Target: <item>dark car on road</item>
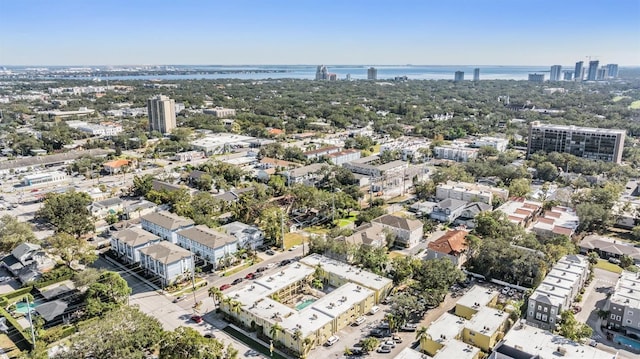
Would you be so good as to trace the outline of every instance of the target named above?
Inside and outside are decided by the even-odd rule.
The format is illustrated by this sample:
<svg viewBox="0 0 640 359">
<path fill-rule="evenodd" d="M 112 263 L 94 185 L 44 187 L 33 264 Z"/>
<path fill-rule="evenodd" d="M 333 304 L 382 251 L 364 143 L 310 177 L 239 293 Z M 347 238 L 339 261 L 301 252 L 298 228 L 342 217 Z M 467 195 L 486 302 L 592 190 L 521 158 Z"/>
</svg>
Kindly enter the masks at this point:
<svg viewBox="0 0 640 359">
<path fill-rule="evenodd" d="M 243 282 L 243 278 L 239 278 L 235 279 L 232 283 L 232 285 L 236 285 L 242 282 Z"/>
<path fill-rule="evenodd" d="M 267 255 L 275 255 L 275 252 L 272 250 L 270 249 L 265 252 Z"/>
<path fill-rule="evenodd" d="M 260 267 L 256 269 L 256 272 L 259 273 L 266 271 L 268 269 L 265 267 Z"/>
<path fill-rule="evenodd" d="M 286 259 L 282 261 L 281 261 L 279 265 L 280 266 L 284 266 L 289 264 L 293 261 L 290 259 Z"/>
</svg>

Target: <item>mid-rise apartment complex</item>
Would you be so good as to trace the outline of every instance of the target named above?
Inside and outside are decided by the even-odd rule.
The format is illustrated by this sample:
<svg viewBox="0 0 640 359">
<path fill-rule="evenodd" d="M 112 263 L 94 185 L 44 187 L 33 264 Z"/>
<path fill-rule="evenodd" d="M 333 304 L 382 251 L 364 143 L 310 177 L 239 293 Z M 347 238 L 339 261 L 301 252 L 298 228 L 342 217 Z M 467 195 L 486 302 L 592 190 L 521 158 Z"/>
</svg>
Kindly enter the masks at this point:
<svg viewBox="0 0 640 359">
<path fill-rule="evenodd" d="M 175 101 L 164 95 L 158 95 L 147 100 L 147 105 L 149 120 L 149 131 L 157 131 L 164 134 L 169 133 L 176 127 Z"/>
<path fill-rule="evenodd" d="M 552 152 L 569 153 L 578 157 L 609 162 L 621 163 L 626 132 L 623 130 L 599 128 L 592 128 L 560 125 L 542 124 L 537 121 L 530 123 L 529 133 L 528 150 L 527 155 L 529 156 L 539 151 L 548 153 Z"/>
<path fill-rule="evenodd" d="M 561 77 L 562 70 L 562 66 L 560 65 L 552 65 L 550 71 L 550 81 L 560 81 Z"/>
<path fill-rule="evenodd" d="M 369 67 L 371 68 L 368 68 L 367 75 L 368 80 L 377 80 L 377 69 L 373 67 Z"/>
<path fill-rule="evenodd" d="M 559 260 L 542 282 L 529 298 L 527 318 L 526 319 L 528 324 L 547 330 L 554 329 L 560 318 L 561 311 L 569 310 L 573 301 L 580 291 L 587 279 L 589 274 L 589 265 L 588 261 L 585 257 L 578 255 L 567 255 Z"/>
</svg>

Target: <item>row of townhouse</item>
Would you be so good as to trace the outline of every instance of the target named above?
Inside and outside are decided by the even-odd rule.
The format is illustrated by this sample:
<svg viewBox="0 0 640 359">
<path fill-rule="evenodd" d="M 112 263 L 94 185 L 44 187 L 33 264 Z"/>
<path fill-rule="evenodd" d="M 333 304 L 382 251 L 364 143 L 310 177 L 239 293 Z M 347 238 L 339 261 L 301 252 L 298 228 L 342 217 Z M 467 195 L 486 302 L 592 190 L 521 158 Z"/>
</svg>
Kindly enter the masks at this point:
<svg viewBox="0 0 640 359">
<path fill-rule="evenodd" d="M 548 274 L 543 281 L 529 297 L 528 306 L 528 310 L 526 319 L 528 324 L 547 330 L 553 330 L 558 323 L 562 311 L 570 310 L 572 303 L 583 287 L 589 275 L 589 263 L 586 257 L 578 255 L 567 255 L 560 259 Z"/>
<path fill-rule="evenodd" d="M 604 310 L 609 311 L 609 316 L 606 320 L 606 324 L 607 328 L 618 331 L 627 336 L 634 336 L 637 338 L 640 334 L 640 273 L 623 271 L 620 276 L 613 291 L 606 304 Z"/>
</svg>

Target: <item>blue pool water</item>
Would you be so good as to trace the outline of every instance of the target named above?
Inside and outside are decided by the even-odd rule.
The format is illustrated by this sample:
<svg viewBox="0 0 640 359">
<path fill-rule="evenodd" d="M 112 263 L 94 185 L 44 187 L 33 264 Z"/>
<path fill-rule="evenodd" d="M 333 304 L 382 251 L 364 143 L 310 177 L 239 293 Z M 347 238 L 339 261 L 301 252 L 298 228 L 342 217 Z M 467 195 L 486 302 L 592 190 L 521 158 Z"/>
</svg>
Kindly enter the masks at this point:
<svg viewBox="0 0 640 359">
<path fill-rule="evenodd" d="M 640 341 L 635 340 L 627 337 L 616 334 L 614 337 L 614 342 L 618 343 L 625 346 L 632 348 L 637 351 L 640 351 Z"/>
<path fill-rule="evenodd" d="M 22 314 L 27 314 L 28 312 L 28 308 L 30 307 L 32 311 L 35 308 L 36 304 L 31 302 L 29 306 L 26 302 L 21 301 L 16 303 L 16 312 Z"/>
<path fill-rule="evenodd" d="M 295 306 L 296 310 L 300 311 L 301 310 L 312 304 L 314 301 L 315 303 L 315 299 L 307 299 L 305 300 L 300 302 Z"/>
</svg>

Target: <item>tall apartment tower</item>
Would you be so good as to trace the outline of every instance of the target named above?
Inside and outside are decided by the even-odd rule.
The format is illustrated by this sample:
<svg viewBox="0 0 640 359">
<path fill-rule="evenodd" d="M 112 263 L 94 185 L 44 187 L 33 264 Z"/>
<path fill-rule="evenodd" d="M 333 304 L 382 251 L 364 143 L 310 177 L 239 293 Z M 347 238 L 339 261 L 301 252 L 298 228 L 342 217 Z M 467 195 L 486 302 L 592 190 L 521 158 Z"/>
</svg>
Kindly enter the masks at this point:
<svg viewBox="0 0 640 359">
<path fill-rule="evenodd" d="M 580 82 L 583 81 L 584 76 L 583 75 L 583 71 L 584 71 L 583 67 L 584 63 L 583 61 L 578 61 L 580 62 L 576 62 L 575 67 L 574 75 L 574 79 L 576 82 Z"/>
<path fill-rule="evenodd" d="M 321 65 L 317 67 L 317 69 L 315 77 L 316 80 L 328 80 L 329 78 L 328 70 L 326 66 L 322 65 Z"/>
<path fill-rule="evenodd" d="M 571 71 L 565 71 L 563 72 L 564 76 L 564 81 L 571 81 L 573 78 L 573 72 Z"/>
<path fill-rule="evenodd" d="M 608 77 L 613 78 L 617 78 L 618 76 L 618 64 L 608 64 L 606 65 Z"/>
<path fill-rule="evenodd" d="M 377 69 L 373 67 L 369 67 L 367 71 L 367 79 L 370 80 L 377 80 Z"/>
<path fill-rule="evenodd" d="M 175 101 L 167 96 L 159 95 L 148 99 L 147 104 L 149 121 L 149 131 L 158 131 L 163 134 L 170 133 L 176 126 Z"/>
<path fill-rule="evenodd" d="M 602 80 L 606 80 L 606 79 L 608 76 L 607 69 L 608 71 L 607 67 L 602 67 L 598 69 L 597 72 L 596 80 L 600 81 Z"/>
<path fill-rule="evenodd" d="M 550 81 L 560 81 L 561 77 L 562 67 L 561 65 L 552 65 L 550 71 Z"/>
<path fill-rule="evenodd" d="M 547 153 L 553 152 L 568 153 L 583 158 L 602 161 L 619 163 L 621 162 L 626 132 L 625 130 L 598 128 L 593 128 L 561 125 L 541 124 L 538 120 L 530 123 L 527 156 L 529 156 L 540 151 Z"/>
<path fill-rule="evenodd" d="M 597 78 L 597 74 L 598 70 L 599 62 L 598 60 L 594 60 L 589 62 L 589 66 L 587 76 L 587 81 L 595 81 Z"/>
<path fill-rule="evenodd" d="M 464 81 L 464 72 L 462 71 L 456 71 L 454 75 L 454 82 L 459 82 Z"/>
<path fill-rule="evenodd" d="M 480 79 L 480 68 L 475 68 L 474 71 L 473 81 L 476 82 L 478 82 Z"/>
</svg>

